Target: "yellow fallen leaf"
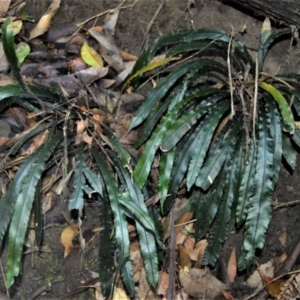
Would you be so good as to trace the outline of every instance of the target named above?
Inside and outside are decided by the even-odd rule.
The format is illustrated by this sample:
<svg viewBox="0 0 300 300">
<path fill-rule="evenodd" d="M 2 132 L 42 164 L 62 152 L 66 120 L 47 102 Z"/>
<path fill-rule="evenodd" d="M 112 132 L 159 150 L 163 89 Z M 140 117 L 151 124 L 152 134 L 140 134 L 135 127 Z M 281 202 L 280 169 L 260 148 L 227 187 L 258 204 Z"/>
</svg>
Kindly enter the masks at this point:
<svg viewBox="0 0 300 300">
<path fill-rule="evenodd" d="M 129 300 L 130 298 L 128 297 L 123 289 L 117 287 L 116 289 L 115 287 L 113 299 L 116 300 Z"/>
<path fill-rule="evenodd" d="M 96 50 L 91 47 L 85 42 L 83 43 L 81 50 L 81 56 L 85 63 L 93 67 L 103 67 L 103 61 L 101 56 Z"/>
<path fill-rule="evenodd" d="M 29 40 L 30 40 L 45 33 L 49 28 L 51 24 L 51 21 L 58 9 L 59 9 L 61 0 L 53 0 L 53 1 L 45 13 L 41 18 L 36 26 L 30 31 L 30 35 Z"/>
<path fill-rule="evenodd" d="M 66 258 L 72 250 L 74 247 L 73 243 L 73 239 L 77 236 L 79 227 L 78 224 L 73 224 L 64 228 L 64 229 L 61 234 L 61 242 L 63 245 L 65 250 L 64 253 L 64 258 Z"/>
</svg>

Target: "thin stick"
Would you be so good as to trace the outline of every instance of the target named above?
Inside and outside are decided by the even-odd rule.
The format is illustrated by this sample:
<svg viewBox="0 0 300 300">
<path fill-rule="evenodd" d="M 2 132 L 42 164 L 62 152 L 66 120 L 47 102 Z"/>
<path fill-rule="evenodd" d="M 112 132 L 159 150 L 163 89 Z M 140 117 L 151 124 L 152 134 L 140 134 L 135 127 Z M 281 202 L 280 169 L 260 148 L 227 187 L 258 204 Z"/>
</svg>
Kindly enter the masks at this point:
<svg viewBox="0 0 300 300">
<path fill-rule="evenodd" d="M 227 59 L 228 70 L 229 84 L 230 88 L 231 106 L 231 112 L 230 119 L 232 119 L 235 114 L 234 106 L 233 93 L 233 86 L 231 70 L 230 56 L 231 54 L 231 48 L 233 36 L 233 28 L 232 26 L 232 31 L 230 39 L 228 46 Z"/>
<path fill-rule="evenodd" d="M 114 13 L 116 10 L 121 9 L 119 10 L 128 8 L 132 9 L 136 4 L 140 0 L 135 0 L 135 2 L 133 4 L 125 6 L 121 6 L 127 1 L 125 0 L 123 0 L 121 4 L 115 8 L 114 9 L 110 9 L 96 15 L 89 18 L 83 22 L 82 23 L 78 23 L 77 26 L 80 27 L 94 19 L 99 18 L 101 16 L 105 15 L 109 13 Z"/>
<path fill-rule="evenodd" d="M 5 275 L 3 269 L 2 262 L 0 259 L 0 265 L 1 271 L 3 278 L 6 291 L 7 297 L 10 298 L 9 291 L 9 289 L 7 287 L 7 283 Z"/>
<path fill-rule="evenodd" d="M 148 37 L 150 31 L 155 21 L 162 9 L 164 5 L 165 1 L 166 0 L 162 0 L 154 15 L 153 16 L 148 25 L 145 32 L 144 38 L 141 45 L 139 52 L 140 54 L 143 49 L 146 41 Z"/>
<path fill-rule="evenodd" d="M 258 87 L 258 57 L 256 54 L 256 59 L 255 64 L 256 62 L 255 73 L 254 91 L 253 106 L 253 129 L 252 127 L 253 132 L 253 136 L 254 144 L 256 140 L 255 129 L 255 125 L 257 114 L 257 105 Z"/>
</svg>

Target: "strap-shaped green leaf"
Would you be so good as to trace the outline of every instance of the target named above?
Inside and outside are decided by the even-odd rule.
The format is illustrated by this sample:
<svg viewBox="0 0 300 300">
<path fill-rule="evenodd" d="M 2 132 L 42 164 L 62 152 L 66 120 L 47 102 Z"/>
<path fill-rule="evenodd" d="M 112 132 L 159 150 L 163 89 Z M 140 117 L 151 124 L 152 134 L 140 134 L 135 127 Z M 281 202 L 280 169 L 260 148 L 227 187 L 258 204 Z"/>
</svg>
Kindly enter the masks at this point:
<svg viewBox="0 0 300 300">
<path fill-rule="evenodd" d="M 299 90 L 294 89 L 289 87 L 280 85 L 276 85 L 276 87 L 285 97 L 289 97 L 291 100 L 292 105 L 295 109 L 298 116 L 299 118 L 300 114 L 300 94 Z M 295 97 L 294 101 L 292 101 L 292 96 L 294 96 Z"/>
<path fill-rule="evenodd" d="M 114 219 L 114 223 L 115 235 L 117 243 L 120 248 L 120 253 L 118 261 L 120 267 L 128 259 L 129 255 L 129 245 L 130 243 L 127 228 L 127 223 L 125 215 L 124 210 L 120 204 L 122 197 L 119 191 L 118 186 L 115 180 L 112 170 L 108 164 L 105 157 L 99 153 L 96 149 L 92 149 L 91 152 L 95 159 L 96 163 L 103 178 L 103 180 L 110 202 L 111 209 L 113 213 Z"/>
<path fill-rule="evenodd" d="M 147 142 L 140 158 L 138 161 L 133 173 L 135 179 L 140 189 L 143 187 L 148 177 L 155 154 L 160 145 L 166 131 L 175 118 L 178 110 L 174 108 L 165 115 L 152 134 L 150 138 Z"/>
<path fill-rule="evenodd" d="M 259 72 L 261 72 L 263 68 L 265 57 L 267 53 L 271 47 L 275 42 L 275 41 L 284 36 L 291 36 L 291 29 L 289 28 L 284 28 L 282 29 L 276 30 L 274 33 L 270 34 L 268 34 L 266 39 L 264 41 L 264 36 L 262 35 L 263 40 L 262 38 L 260 41 L 258 53 L 258 58 Z"/>
<path fill-rule="evenodd" d="M 284 133 L 283 132 L 282 139 L 282 152 L 283 156 L 290 167 L 294 170 L 296 166 L 296 152 L 291 142 L 290 136 L 288 134 Z"/>
<path fill-rule="evenodd" d="M 41 191 L 42 187 L 41 183 L 41 179 L 40 179 L 37 185 L 34 200 L 34 226 L 36 238 L 35 239 L 36 245 L 39 247 L 41 243 L 42 239 L 43 226 L 42 217 L 42 207 Z"/>
<path fill-rule="evenodd" d="M 50 156 L 57 145 L 61 141 L 62 137 L 59 135 L 50 137 L 47 142 L 34 153 L 30 157 L 27 161 L 31 163 L 29 164 L 25 163 L 27 167 L 21 171 L 24 172 L 26 168 L 26 174 L 22 174 L 18 175 L 17 182 L 20 177 L 24 177 L 20 191 L 17 197 L 12 218 L 11 220 L 9 232 L 9 239 L 7 267 L 7 285 L 10 286 L 14 283 L 14 277 L 19 274 L 21 257 L 25 235 L 35 194 L 37 184 L 44 170 L 45 162 Z"/>
<path fill-rule="evenodd" d="M 84 160 L 84 152 L 83 145 L 81 144 L 75 157 L 76 164 L 76 168 L 74 176 L 74 188 L 69 200 L 69 210 L 75 209 L 80 210 L 82 210 L 84 205 L 83 192 L 83 187 L 85 184 L 85 178 L 83 170 L 85 165 Z"/>
<path fill-rule="evenodd" d="M 160 158 L 159 171 L 158 190 L 158 194 L 161 198 L 160 202 L 162 206 L 168 194 L 169 185 L 171 177 L 171 173 L 175 157 L 175 148 L 174 148 L 170 150 L 170 151 L 162 153 Z"/>
<path fill-rule="evenodd" d="M 137 185 L 135 181 L 131 177 L 128 170 L 123 167 L 120 160 L 114 155 L 110 155 L 117 167 L 119 175 L 122 176 L 124 180 L 127 187 L 128 193 L 130 198 L 124 196 L 124 205 L 127 207 L 129 203 L 133 202 L 144 213 L 134 214 L 130 214 L 130 217 L 134 217 L 139 238 L 140 244 L 142 245 L 141 252 L 143 259 L 146 272 L 147 278 L 151 286 L 155 288 L 158 282 L 158 265 L 157 250 L 155 240 L 156 238 L 159 239 L 157 236 L 155 237 L 156 228 L 153 232 L 155 225 L 149 215 L 144 201 L 144 197 Z M 145 226 L 146 222 L 150 224 Z M 151 232 L 148 232 L 150 228 Z M 133 282 L 133 277 L 131 279 Z"/>
<path fill-rule="evenodd" d="M 100 182 L 100 178 L 93 172 L 87 167 L 85 166 L 83 169 L 84 174 L 89 183 L 95 192 L 99 193 L 99 195 L 103 196 L 103 191 L 102 184 Z"/>
<path fill-rule="evenodd" d="M 217 213 L 216 220 L 213 226 L 208 242 L 208 246 L 205 251 L 202 262 L 203 265 L 209 265 L 214 266 L 219 256 L 222 245 L 226 238 L 232 228 L 229 227 L 229 223 L 231 218 L 231 215 L 235 213 L 232 209 L 232 205 L 237 196 L 236 192 L 237 192 L 236 186 L 239 184 L 238 179 L 238 175 L 240 159 L 239 153 L 241 152 L 240 149 L 243 148 L 241 144 L 241 137 L 240 135 L 234 148 L 230 149 L 230 153 L 228 153 L 227 159 L 224 167 L 226 176 L 225 180 L 224 189 L 222 197 L 222 201 Z"/>
<path fill-rule="evenodd" d="M 132 297 L 134 296 L 135 290 L 135 285 L 134 278 L 132 261 L 128 259 L 122 266 L 120 270 L 121 275 L 122 277 L 122 279 L 126 288 L 127 293 Z"/>
<path fill-rule="evenodd" d="M 201 69 L 209 66 L 217 68 L 223 68 L 225 67 L 221 64 L 212 60 L 202 59 L 204 60 L 193 61 L 188 63 L 182 67 L 171 73 L 160 81 L 156 87 L 150 92 L 145 100 L 136 113 L 132 120 L 129 130 L 133 129 L 139 125 L 148 117 L 152 110 L 155 105 L 168 93 L 169 93 L 171 88 L 175 83 L 180 78 L 187 73 L 196 69 L 200 70 Z"/>
<path fill-rule="evenodd" d="M 189 97 L 183 102 L 184 104 L 189 102 L 190 100 L 200 98 L 198 101 L 203 97 L 205 100 L 202 99 L 201 104 L 193 110 L 191 109 L 180 118 L 172 123 L 172 124 L 168 129 L 164 136 L 163 140 L 160 147 L 162 151 L 168 151 L 175 146 L 185 133 L 191 129 L 194 124 L 202 117 L 211 110 L 215 103 L 216 103 L 222 99 L 227 95 L 221 92 L 208 89 L 203 89 L 205 90 L 200 90 L 196 92 L 196 94 Z M 214 92 L 216 93 L 210 97 L 208 96 Z"/>
<path fill-rule="evenodd" d="M 248 267 L 253 260 L 255 251 L 258 247 L 260 249 L 263 247 L 265 239 L 265 235 L 271 216 L 271 208 L 270 210 L 271 197 L 274 187 L 272 180 L 273 166 L 273 152 L 274 146 L 271 134 L 270 133 L 270 119 L 266 112 L 265 107 L 262 107 L 259 112 L 258 124 L 258 139 L 256 149 L 257 161 L 254 176 L 254 187 L 249 201 L 246 221 L 245 226 L 245 233 L 244 237 L 243 248 L 246 253 L 245 260 Z"/>
<path fill-rule="evenodd" d="M 266 102 L 266 106 L 268 115 L 270 119 L 270 131 L 273 141 L 274 148 L 273 151 L 273 175 L 272 179 L 274 186 L 276 185 L 278 178 L 281 165 L 282 153 L 282 142 L 283 144 L 282 137 L 283 139 L 282 134 L 281 119 L 279 114 L 277 105 L 272 100 L 271 96 L 266 96 L 267 101 Z"/>
<path fill-rule="evenodd" d="M 201 192 L 197 193 L 193 192 L 192 201 L 192 208 L 194 212 L 194 216 L 192 216 L 196 219 L 195 226 L 195 239 L 200 240 L 206 234 L 210 227 L 218 211 L 222 198 L 224 188 L 225 184 L 226 174 L 223 169 L 219 173 L 219 175 L 214 182 L 209 190 L 205 193 Z"/>
<path fill-rule="evenodd" d="M 289 105 L 284 97 L 280 92 L 280 91 L 273 86 L 265 82 L 260 82 L 259 87 L 263 89 L 269 93 L 277 103 L 279 107 L 281 115 L 284 121 L 285 127 L 286 130 L 292 134 L 294 133 L 295 123 L 294 119 L 293 114 Z"/>
<path fill-rule="evenodd" d="M 104 297 L 109 297 L 112 293 L 113 284 L 112 280 L 114 271 L 115 271 L 114 260 L 112 253 L 114 249 L 113 242 L 111 238 L 111 233 L 113 230 L 112 218 L 112 214 L 110 206 L 110 200 L 108 195 L 105 189 L 104 189 L 102 197 L 98 196 L 99 210 L 99 225 L 101 229 L 99 232 L 99 245 L 98 249 L 99 269 L 99 279 L 101 287 L 101 291 Z"/>
<path fill-rule="evenodd" d="M 201 122 L 203 130 L 195 146 L 194 153 L 191 160 L 189 164 L 187 176 L 187 189 L 190 190 L 193 184 L 194 184 L 205 159 L 207 151 L 212 141 L 213 133 L 214 135 L 215 130 L 219 124 L 220 120 L 224 114 L 230 106 L 230 102 L 226 101 L 219 106 L 216 110 L 206 116 L 205 121 Z"/>
<path fill-rule="evenodd" d="M 238 122 L 232 129 L 225 137 L 218 149 L 216 149 L 213 153 L 209 153 L 208 157 L 203 166 L 199 172 L 195 184 L 205 190 L 209 188 L 220 171 L 226 159 L 229 150 L 232 146 L 235 140 L 237 134 L 240 129 Z"/>
<path fill-rule="evenodd" d="M 255 170 L 257 154 L 254 140 L 252 138 L 249 150 L 248 156 L 246 159 L 246 164 L 241 181 L 239 190 L 239 194 L 237 207 L 236 214 L 236 223 L 239 228 L 246 219 L 248 203 L 253 190 L 254 181 L 253 181 Z"/>
<path fill-rule="evenodd" d="M 168 194 L 170 195 L 161 202 L 161 210 L 163 214 L 166 214 L 171 208 L 173 204 L 179 188 L 186 173 L 188 166 L 190 160 L 192 156 L 196 141 L 199 137 L 201 130 L 201 126 L 197 126 L 192 133 L 187 133 L 177 145 L 176 147 L 175 160 L 172 171 Z"/>
</svg>

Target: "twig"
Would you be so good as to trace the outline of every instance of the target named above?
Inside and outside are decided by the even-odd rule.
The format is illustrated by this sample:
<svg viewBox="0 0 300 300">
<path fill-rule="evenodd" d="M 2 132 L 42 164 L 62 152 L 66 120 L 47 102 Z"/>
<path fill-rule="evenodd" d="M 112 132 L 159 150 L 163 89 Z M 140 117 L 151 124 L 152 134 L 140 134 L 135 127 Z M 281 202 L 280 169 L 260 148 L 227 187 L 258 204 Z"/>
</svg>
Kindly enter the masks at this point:
<svg viewBox="0 0 300 300">
<path fill-rule="evenodd" d="M 7 297 L 10 298 L 9 291 L 9 289 L 7 287 L 7 283 L 5 275 L 3 270 L 2 261 L 0 260 L 1 273 L 2 273 L 3 278 L 6 291 Z"/>
<path fill-rule="evenodd" d="M 146 29 L 144 37 L 142 43 L 140 47 L 139 53 L 141 53 L 144 47 L 146 41 L 148 37 L 150 31 L 155 21 L 162 9 L 164 5 L 165 1 L 166 0 L 162 0 L 160 4 L 152 18 L 149 23 Z"/>
<path fill-rule="evenodd" d="M 285 203 L 279 202 L 280 203 L 276 202 L 273 202 L 271 206 L 274 208 L 272 209 L 275 209 L 291 206 L 295 205 L 300 204 L 300 200 L 293 200 L 295 201 L 283 202 Z"/>
<path fill-rule="evenodd" d="M 27 298 L 27 300 L 33 300 L 35 299 L 40 295 L 45 292 L 51 292 L 52 290 L 52 285 L 62 281 L 64 279 L 55 279 L 57 280 L 53 280 L 53 281 L 46 284 L 38 289 Z"/>
<path fill-rule="evenodd" d="M 119 10 L 128 8 L 132 9 L 136 4 L 140 0 L 134 0 L 136 1 L 132 4 L 126 6 L 122 6 L 126 1 L 127 0 L 123 0 L 121 4 L 115 8 L 114 9 L 110 9 L 96 15 L 89 18 L 83 22 L 77 24 L 78 27 L 82 27 L 85 24 L 89 22 L 94 19 L 99 18 L 101 16 L 105 15 L 109 13 L 114 13 L 116 10 L 121 9 Z"/>
<path fill-rule="evenodd" d="M 231 112 L 230 119 L 232 119 L 235 114 L 234 106 L 233 93 L 233 84 L 231 70 L 231 65 L 230 60 L 231 50 L 232 40 L 234 37 L 233 27 L 232 26 L 232 31 L 228 46 L 227 57 L 228 72 L 229 82 L 230 89 L 231 105 Z"/>
<path fill-rule="evenodd" d="M 253 129 L 253 135 L 254 145 L 256 140 L 255 129 L 255 125 L 257 114 L 257 105 L 258 87 L 258 57 L 256 54 L 255 69 L 255 76 L 254 89 L 253 106 L 253 126 L 252 131 Z"/>
</svg>

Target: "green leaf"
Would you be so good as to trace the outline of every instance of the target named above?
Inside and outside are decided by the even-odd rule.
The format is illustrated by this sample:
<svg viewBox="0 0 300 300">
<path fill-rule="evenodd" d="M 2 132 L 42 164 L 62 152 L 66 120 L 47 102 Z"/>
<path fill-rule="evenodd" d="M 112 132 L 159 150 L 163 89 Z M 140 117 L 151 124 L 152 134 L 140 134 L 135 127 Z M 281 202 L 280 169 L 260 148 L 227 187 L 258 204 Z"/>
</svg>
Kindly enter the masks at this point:
<svg viewBox="0 0 300 300">
<path fill-rule="evenodd" d="M 112 218 L 112 214 L 110 206 L 110 200 L 105 188 L 103 192 L 103 197 L 98 196 L 99 210 L 99 225 L 101 229 L 99 232 L 99 245 L 98 249 L 99 269 L 99 279 L 101 287 L 101 291 L 104 297 L 109 297 L 111 294 L 113 285 L 112 280 L 115 269 L 114 264 L 114 258 L 112 255 L 114 248 L 113 243 L 110 237 L 112 230 L 113 232 Z"/>
<path fill-rule="evenodd" d="M 273 152 L 274 146 L 271 134 L 270 133 L 270 120 L 264 107 L 261 107 L 258 122 L 258 135 L 256 155 L 257 155 L 257 162 L 254 177 L 254 187 L 248 205 L 248 209 L 245 227 L 245 232 L 243 245 L 243 249 L 246 253 L 245 258 L 245 263 L 247 267 L 252 263 L 255 251 L 258 247 L 260 249 L 263 247 L 265 239 L 265 234 L 268 227 L 271 215 L 270 202 L 271 204 L 271 196 L 274 189 L 274 185 L 272 181 L 273 167 Z M 245 267 L 241 261 L 239 263 L 240 267 Z"/>
<path fill-rule="evenodd" d="M 289 28 L 285 28 L 277 30 L 274 33 L 270 34 L 270 28 L 265 30 L 266 34 L 263 34 L 261 37 L 258 53 L 258 64 L 259 68 L 258 71 L 261 72 L 263 68 L 265 58 L 267 53 L 271 47 L 275 42 L 275 41 L 284 36 L 290 36 L 291 34 L 291 29 Z"/>
<path fill-rule="evenodd" d="M 173 167 L 171 175 L 171 181 L 170 181 L 168 194 L 171 194 L 161 202 L 161 211 L 165 214 L 170 210 L 172 206 L 176 196 L 178 190 L 186 173 L 190 159 L 191 159 L 196 142 L 199 137 L 201 130 L 201 126 L 197 126 L 194 131 L 185 135 L 181 141 L 177 144 L 176 149 L 175 157 L 176 157 Z"/>
<path fill-rule="evenodd" d="M 20 71 L 18 58 L 15 51 L 13 30 L 10 30 L 9 27 L 12 22 L 9 18 L 3 24 L 2 28 L 3 48 L 5 55 L 10 66 L 14 77 L 18 83 L 21 89 L 25 92 L 30 93 L 30 92 L 22 76 Z"/>
<path fill-rule="evenodd" d="M 16 47 L 16 55 L 18 59 L 18 65 L 20 66 L 23 62 L 30 52 L 31 50 L 29 45 L 23 42 L 20 42 Z"/>
<path fill-rule="evenodd" d="M 208 97 L 211 93 L 215 92 L 214 96 L 209 97 L 193 110 L 191 109 L 180 118 L 174 122 L 172 124 L 168 129 L 165 135 L 161 145 L 161 151 L 168 151 L 175 146 L 185 133 L 191 129 L 194 124 L 210 110 L 211 110 L 216 102 L 224 98 L 228 94 L 221 93 L 218 91 L 214 91 L 210 89 L 201 90 L 196 93 L 196 95 L 190 96 L 185 100 L 189 101 L 195 97 Z"/>
<path fill-rule="evenodd" d="M 210 235 L 208 242 L 208 246 L 205 251 L 202 262 L 203 265 L 208 265 L 214 266 L 217 260 L 224 241 L 227 236 L 232 228 L 229 227 L 229 223 L 231 218 L 232 212 L 232 205 L 236 196 L 236 186 L 239 184 L 238 179 L 239 164 L 240 160 L 241 137 L 239 137 L 237 141 L 235 149 L 230 149 L 231 153 L 229 153 L 224 169 L 226 175 L 221 205 L 219 207 L 215 223 Z"/>
<path fill-rule="evenodd" d="M 201 69 L 209 66 L 213 66 L 223 68 L 223 65 L 216 62 L 212 60 L 204 60 L 194 61 L 188 63 L 182 67 L 171 73 L 160 81 L 156 87 L 149 93 L 147 97 L 142 104 L 133 118 L 129 130 L 130 130 L 136 127 L 142 123 L 149 115 L 154 106 L 168 93 L 169 93 L 171 88 L 175 83 L 181 77 L 187 73 L 196 69 L 200 70 Z"/>
<path fill-rule="evenodd" d="M 268 116 L 270 119 L 270 131 L 273 141 L 274 148 L 273 151 L 273 176 L 272 178 L 274 186 L 276 185 L 278 178 L 281 165 L 282 153 L 282 142 L 283 144 L 282 137 L 282 132 L 281 121 L 277 106 L 276 105 L 272 99 L 273 98 L 266 96 L 268 97 L 264 97 L 267 99 L 266 104 Z"/>
<path fill-rule="evenodd" d="M 34 200 L 34 225 L 36 238 L 35 239 L 36 245 L 39 247 L 41 243 L 42 239 L 43 226 L 42 215 L 42 204 L 41 189 L 42 191 L 41 179 L 40 179 L 37 185 Z"/>
<path fill-rule="evenodd" d="M 160 240 L 156 234 L 156 230 L 155 225 L 149 215 L 144 201 L 144 197 L 137 185 L 134 179 L 132 181 L 131 175 L 128 170 L 123 167 L 120 160 L 115 155 L 111 155 L 111 157 L 118 168 L 119 176 L 122 176 L 125 182 L 130 198 L 124 196 L 124 206 L 127 210 L 129 203 L 133 202 L 138 210 L 141 211 L 137 213 L 133 213 L 129 216 L 133 217 L 136 222 L 136 226 L 141 247 L 141 252 L 143 259 L 146 272 L 147 278 L 151 286 L 154 288 L 158 285 L 158 266 L 157 251 L 155 242 L 155 238 L 156 239 Z"/>
<path fill-rule="evenodd" d="M 168 190 L 171 177 L 171 173 L 175 157 L 175 147 L 168 152 L 165 152 L 161 154 L 159 168 L 158 192 L 158 194 L 161 198 L 160 202 L 162 206 L 168 194 Z"/>
<path fill-rule="evenodd" d="M 277 103 L 279 107 L 281 114 L 285 124 L 286 130 L 292 134 L 294 133 L 295 123 L 294 119 L 293 114 L 289 105 L 286 100 L 280 92 L 280 91 L 273 86 L 267 83 L 263 82 L 259 83 L 259 87 L 260 87 L 269 93 Z"/>
<path fill-rule="evenodd" d="M 93 172 L 87 167 L 85 166 L 84 165 L 83 170 L 84 174 L 89 183 L 95 192 L 96 192 L 100 195 L 103 196 L 103 190 L 102 186 L 100 182 L 100 178 Z"/>
<path fill-rule="evenodd" d="M 237 226 L 240 227 L 242 223 L 246 220 L 247 213 L 247 209 L 250 197 L 252 194 L 254 184 L 253 180 L 255 172 L 256 162 L 256 149 L 254 140 L 252 138 L 249 151 L 248 156 L 246 159 L 246 164 L 241 181 L 239 190 L 238 205 L 237 203 L 236 218 Z"/>
<path fill-rule="evenodd" d="M 134 170 L 133 174 L 136 181 L 140 189 L 143 187 L 148 177 L 155 154 L 160 145 L 164 135 L 167 129 L 174 120 L 177 112 L 176 108 L 173 108 L 168 114 L 163 117 L 161 121 L 152 134 L 150 138 L 147 142 L 140 158 Z"/>
<path fill-rule="evenodd" d="M 210 114 L 208 114 L 203 122 L 201 122 L 203 130 L 195 146 L 194 153 L 190 162 L 187 175 L 187 189 L 189 190 L 195 182 L 197 177 L 198 177 L 199 171 L 202 166 L 208 149 L 212 141 L 213 133 L 214 135 L 215 130 L 219 124 L 220 120 L 224 114 L 230 106 L 230 102 L 228 101 L 221 104 L 215 111 Z"/>
<path fill-rule="evenodd" d="M 226 174 L 223 167 L 218 176 L 210 188 L 206 193 L 201 192 L 197 193 L 193 192 L 192 201 L 191 205 L 194 212 L 194 218 L 196 218 L 195 227 L 195 238 L 198 242 L 207 232 L 213 221 L 218 211 L 221 202 L 225 184 Z"/>
<path fill-rule="evenodd" d="M 91 152 L 95 159 L 96 163 L 103 178 L 103 181 L 107 191 L 110 203 L 114 218 L 114 223 L 115 235 L 117 243 L 120 248 L 119 263 L 119 268 L 128 259 L 129 255 L 129 245 L 130 243 L 127 228 L 127 223 L 124 211 L 120 204 L 122 197 L 118 189 L 118 186 L 115 180 L 114 175 L 104 156 L 99 154 L 99 153 L 96 149 L 92 149 Z"/>
<path fill-rule="evenodd" d="M 286 134 L 284 133 L 282 136 L 282 153 L 286 161 L 293 170 L 295 169 L 296 165 L 296 152 L 292 144 L 291 143 L 290 137 Z"/>
<path fill-rule="evenodd" d="M 82 143 L 79 147 L 78 152 L 75 157 L 76 164 L 76 168 L 74 176 L 74 188 L 69 200 L 69 210 L 75 209 L 80 210 L 82 210 L 84 205 L 83 192 L 83 187 L 85 184 L 85 179 L 83 170 L 85 165 L 84 160 L 84 151 Z"/>
<path fill-rule="evenodd" d="M 17 197 L 11 222 L 9 232 L 8 252 L 7 269 L 7 285 L 10 287 L 14 282 L 14 278 L 19 274 L 21 257 L 22 250 L 28 223 L 37 185 L 42 173 L 44 170 L 45 162 L 50 156 L 57 145 L 61 141 L 62 137 L 59 135 L 50 137 L 47 142 L 33 153 L 27 160 L 31 162 L 29 166 L 29 170 L 23 180 L 20 192 Z M 25 175 L 21 174 L 19 175 L 22 177 Z M 24 165 L 27 165 L 26 161 Z"/>
<path fill-rule="evenodd" d="M 232 146 L 235 140 L 235 138 L 240 128 L 238 122 L 237 125 L 233 127 L 231 131 L 225 135 L 224 139 L 220 145 L 216 150 L 211 153 L 209 151 L 208 157 L 203 166 L 199 172 L 195 184 L 205 190 L 207 190 L 213 182 L 216 177 L 220 171 L 227 156 L 229 150 Z"/>
<path fill-rule="evenodd" d="M 135 290 L 135 285 L 134 278 L 132 261 L 128 259 L 122 266 L 120 272 L 125 286 L 128 294 L 132 297 L 134 296 Z"/>
</svg>

